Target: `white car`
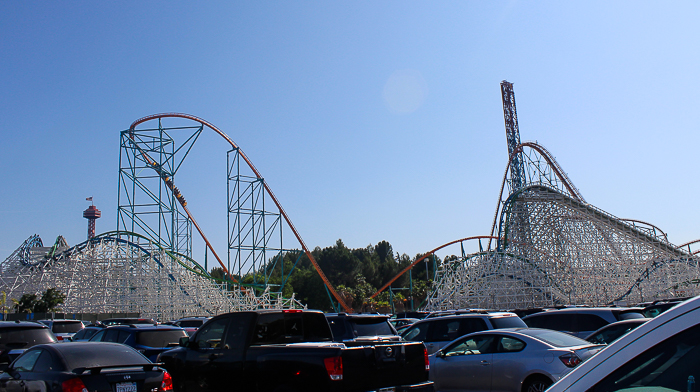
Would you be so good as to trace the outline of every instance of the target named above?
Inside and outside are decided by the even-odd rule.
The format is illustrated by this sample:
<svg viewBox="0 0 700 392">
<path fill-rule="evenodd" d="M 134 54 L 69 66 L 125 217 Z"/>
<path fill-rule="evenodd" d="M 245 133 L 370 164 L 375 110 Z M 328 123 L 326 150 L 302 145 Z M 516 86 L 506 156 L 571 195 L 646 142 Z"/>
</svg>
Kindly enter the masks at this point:
<svg viewBox="0 0 700 392">
<path fill-rule="evenodd" d="M 695 391 L 696 380 L 700 383 L 700 296 L 683 302 L 645 323 L 609 345 L 587 361 L 583 363 L 549 388 L 547 392 L 580 391 L 600 392 L 605 391 L 648 392 Z"/>
</svg>

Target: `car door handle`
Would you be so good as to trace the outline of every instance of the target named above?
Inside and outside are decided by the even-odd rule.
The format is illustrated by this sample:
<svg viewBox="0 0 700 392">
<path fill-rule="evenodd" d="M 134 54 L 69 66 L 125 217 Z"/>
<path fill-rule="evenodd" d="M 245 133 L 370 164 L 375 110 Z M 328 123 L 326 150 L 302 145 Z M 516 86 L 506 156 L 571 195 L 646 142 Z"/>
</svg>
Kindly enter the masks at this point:
<svg viewBox="0 0 700 392">
<path fill-rule="evenodd" d="M 214 360 L 222 356 L 224 354 L 220 353 L 214 353 L 209 355 L 209 360 Z"/>
<path fill-rule="evenodd" d="M 482 360 L 481 362 L 480 360 L 480 364 L 483 366 L 491 365 L 490 364 L 490 362 L 486 360 Z"/>
</svg>

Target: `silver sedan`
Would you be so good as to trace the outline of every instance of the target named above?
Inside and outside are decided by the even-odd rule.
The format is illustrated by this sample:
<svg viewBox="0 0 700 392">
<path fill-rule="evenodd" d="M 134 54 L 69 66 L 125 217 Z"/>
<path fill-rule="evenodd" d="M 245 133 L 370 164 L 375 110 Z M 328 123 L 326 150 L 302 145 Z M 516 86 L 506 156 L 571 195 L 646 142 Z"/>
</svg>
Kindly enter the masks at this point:
<svg viewBox="0 0 700 392">
<path fill-rule="evenodd" d="M 435 391 L 484 391 L 535 392 L 544 391 L 547 387 L 606 346 L 592 344 L 584 340 L 565 333 L 546 329 L 524 328 L 512 328 L 477 332 L 460 337 L 430 356 L 430 380 L 434 381 Z"/>
</svg>

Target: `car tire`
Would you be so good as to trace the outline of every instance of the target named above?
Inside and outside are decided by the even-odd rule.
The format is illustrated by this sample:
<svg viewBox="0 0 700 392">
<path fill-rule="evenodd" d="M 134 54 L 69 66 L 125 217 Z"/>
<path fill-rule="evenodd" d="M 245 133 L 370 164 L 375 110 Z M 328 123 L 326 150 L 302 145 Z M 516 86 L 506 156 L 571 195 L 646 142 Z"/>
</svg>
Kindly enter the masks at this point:
<svg viewBox="0 0 700 392">
<path fill-rule="evenodd" d="M 537 376 L 529 379 L 525 382 L 523 387 L 522 392 L 542 392 L 546 390 L 550 386 L 553 384 L 552 380 L 544 376 Z"/>
</svg>

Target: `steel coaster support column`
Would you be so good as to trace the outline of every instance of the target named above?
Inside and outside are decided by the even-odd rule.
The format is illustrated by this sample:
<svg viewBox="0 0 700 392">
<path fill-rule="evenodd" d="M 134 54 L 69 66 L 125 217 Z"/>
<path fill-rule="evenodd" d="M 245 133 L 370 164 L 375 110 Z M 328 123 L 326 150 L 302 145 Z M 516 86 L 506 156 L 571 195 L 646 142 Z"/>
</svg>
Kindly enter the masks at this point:
<svg viewBox="0 0 700 392">
<path fill-rule="evenodd" d="M 282 226 L 281 214 L 266 210 L 266 196 L 264 179 L 241 171 L 241 153 L 237 147 L 227 152 L 228 232 L 228 260 L 230 267 L 241 279 L 246 275 L 252 275 L 253 285 L 263 284 L 267 285 L 275 269 L 276 260 L 280 259 L 283 265 Z M 286 280 L 282 269 L 280 293 Z M 267 255 L 271 255 L 270 261 Z"/>
<path fill-rule="evenodd" d="M 163 128 L 160 120 L 156 129 L 137 130 L 131 129 L 121 132 L 120 163 L 117 230 L 132 232 L 140 232 L 174 252 L 191 257 L 191 241 L 192 223 L 187 215 L 180 211 L 179 204 L 186 204 L 179 191 L 174 185 L 174 176 L 204 127 Z M 179 147 L 169 132 L 175 130 L 187 130 L 195 130 Z"/>
</svg>

